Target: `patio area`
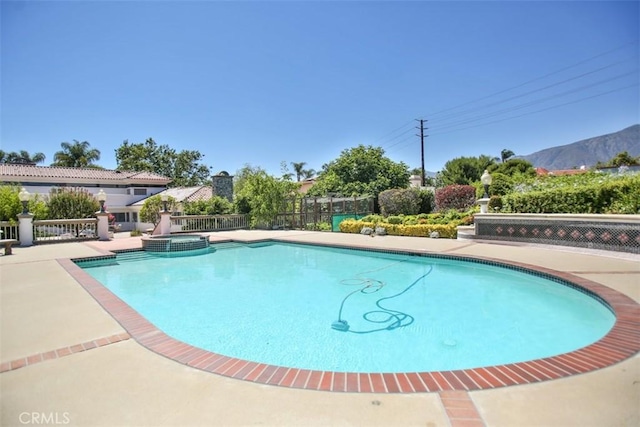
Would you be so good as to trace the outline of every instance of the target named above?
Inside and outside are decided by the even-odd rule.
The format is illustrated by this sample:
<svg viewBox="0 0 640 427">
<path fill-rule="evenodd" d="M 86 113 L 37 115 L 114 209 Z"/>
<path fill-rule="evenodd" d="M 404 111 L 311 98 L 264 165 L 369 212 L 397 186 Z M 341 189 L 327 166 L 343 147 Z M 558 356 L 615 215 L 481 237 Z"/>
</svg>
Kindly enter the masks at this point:
<svg viewBox="0 0 640 427">
<path fill-rule="evenodd" d="M 119 234 L 112 241 L 53 244 L 14 249 L 12 256 L 0 256 L 0 364 L 1 425 L 148 426 L 170 425 L 183 426 L 211 425 L 336 426 L 620 426 L 640 425 L 640 358 L 638 354 L 612 366 L 584 374 L 531 384 L 474 391 L 444 391 L 433 393 L 351 393 L 295 389 L 261 384 L 220 376 L 178 363 L 153 352 L 138 343 L 64 268 L 60 260 L 101 255 L 111 250 L 141 248 L 140 238 Z M 278 238 L 304 243 L 344 244 L 375 248 L 415 250 L 483 257 L 535 265 L 584 278 L 611 288 L 640 303 L 640 255 L 520 244 L 502 244 L 477 241 L 376 236 L 298 231 L 233 231 L 210 234 L 210 241 L 229 240 L 247 241 Z"/>
</svg>

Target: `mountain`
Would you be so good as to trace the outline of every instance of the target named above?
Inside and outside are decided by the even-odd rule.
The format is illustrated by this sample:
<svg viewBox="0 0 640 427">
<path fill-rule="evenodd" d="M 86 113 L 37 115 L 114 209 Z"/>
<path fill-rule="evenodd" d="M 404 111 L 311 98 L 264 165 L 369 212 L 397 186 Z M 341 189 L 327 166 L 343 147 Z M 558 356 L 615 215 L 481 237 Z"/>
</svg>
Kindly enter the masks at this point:
<svg viewBox="0 0 640 427">
<path fill-rule="evenodd" d="M 536 167 L 541 167 L 550 170 L 557 170 L 577 168 L 583 165 L 590 167 L 595 165 L 598 161 L 607 162 L 617 154 L 626 150 L 633 157 L 640 156 L 640 123 L 617 132 L 591 138 L 565 145 L 549 148 L 524 156 L 517 156 L 530 162 Z"/>
</svg>

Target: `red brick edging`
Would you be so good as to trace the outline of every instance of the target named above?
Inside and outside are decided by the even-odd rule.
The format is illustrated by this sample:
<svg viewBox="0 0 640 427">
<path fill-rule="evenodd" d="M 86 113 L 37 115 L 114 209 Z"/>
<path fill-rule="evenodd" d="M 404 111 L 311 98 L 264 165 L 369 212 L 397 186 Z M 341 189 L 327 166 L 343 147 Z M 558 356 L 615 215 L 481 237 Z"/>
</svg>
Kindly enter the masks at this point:
<svg viewBox="0 0 640 427">
<path fill-rule="evenodd" d="M 129 334 L 125 333 L 122 333 L 106 337 L 67 347 L 63 347 L 56 350 L 40 353 L 0 364 L 0 373 L 14 370 L 42 362 L 67 356 L 71 354 L 77 353 L 101 347 L 119 342 L 130 338 Z"/>
<path fill-rule="evenodd" d="M 616 316 L 616 321 L 609 334 L 593 344 L 571 352 L 547 358 L 503 365 L 449 371 L 397 373 L 351 373 L 310 370 L 269 365 L 229 357 L 198 348 L 177 340 L 165 334 L 69 259 L 60 259 L 59 263 L 108 313 L 112 315 L 137 342 L 152 351 L 185 365 L 216 374 L 252 382 L 295 388 L 342 392 L 409 393 L 420 392 L 442 392 L 441 397 L 447 398 L 455 395 L 445 394 L 456 390 L 469 391 L 532 383 L 556 379 L 589 372 L 610 366 L 626 359 L 640 351 L 640 305 L 626 295 L 592 281 L 570 274 L 521 263 L 508 263 L 502 260 L 488 260 L 549 274 L 570 282 L 597 295 L 611 307 Z"/>
</svg>

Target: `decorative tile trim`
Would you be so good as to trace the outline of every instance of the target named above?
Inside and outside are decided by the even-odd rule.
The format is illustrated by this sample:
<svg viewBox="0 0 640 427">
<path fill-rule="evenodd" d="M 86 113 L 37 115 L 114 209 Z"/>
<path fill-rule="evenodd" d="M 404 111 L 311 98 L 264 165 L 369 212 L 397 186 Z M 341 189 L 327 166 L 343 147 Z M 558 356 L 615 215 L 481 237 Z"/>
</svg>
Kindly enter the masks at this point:
<svg viewBox="0 0 640 427">
<path fill-rule="evenodd" d="M 130 335 L 126 333 L 122 333 L 90 341 L 80 344 L 73 345 L 68 347 L 64 347 L 54 350 L 42 353 L 38 353 L 33 355 L 0 364 L 0 373 L 14 370 L 49 360 L 55 359 L 97 348 L 116 343 L 130 338 Z"/>
<path fill-rule="evenodd" d="M 640 225 L 631 218 L 628 223 L 623 220 L 613 221 L 599 221 L 596 215 L 580 219 L 573 217 L 564 218 L 560 216 L 550 219 L 546 217 L 533 218 L 529 215 L 520 217 L 516 215 L 505 214 L 488 216 L 478 215 L 474 216 L 475 230 L 475 235 L 467 237 L 477 239 L 500 240 L 559 245 L 635 253 L 640 253 Z"/>
<path fill-rule="evenodd" d="M 640 305 L 629 297 L 603 285 L 571 274 L 531 265 L 486 258 L 397 250 L 384 250 L 348 247 L 339 245 L 319 245 L 346 248 L 464 260 L 510 268 L 553 278 L 557 283 L 570 286 L 596 297 L 611 309 L 616 317 L 616 322 L 608 334 L 595 343 L 571 352 L 547 358 L 509 364 L 451 371 L 394 373 L 363 373 L 320 371 L 275 366 L 228 357 L 195 347 L 177 340 L 165 334 L 83 270 L 71 260 L 59 259 L 59 263 L 139 344 L 156 353 L 190 367 L 228 377 L 265 384 L 297 388 L 338 392 L 381 393 L 404 393 L 469 391 L 535 383 L 589 372 L 613 365 L 633 356 L 640 351 Z M 279 238 L 271 241 L 286 241 Z"/>
</svg>

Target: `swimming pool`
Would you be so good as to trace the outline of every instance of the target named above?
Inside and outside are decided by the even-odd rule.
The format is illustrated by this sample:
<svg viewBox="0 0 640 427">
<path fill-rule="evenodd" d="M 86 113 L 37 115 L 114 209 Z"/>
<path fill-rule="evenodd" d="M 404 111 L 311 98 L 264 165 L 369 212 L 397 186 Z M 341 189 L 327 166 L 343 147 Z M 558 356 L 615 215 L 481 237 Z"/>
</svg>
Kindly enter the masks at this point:
<svg viewBox="0 0 640 427">
<path fill-rule="evenodd" d="M 293 368 L 341 372 L 413 372 L 467 369 L 537 359 L 575 350 L 598 340 L 610 330 L 616 319 L 609 308 L 591 296 L 554 281 L 485 263 L 469 263 L 445 258 L 276 243 L 215 245 L 210 254 L 171 260 L 152 258 L 128 261 L 126 256 L 119 256 L 118 265 L 87 268 L 88 272 L 165 333 L 183 342 L 234 358 Z M 349 323 L 348 331 L 332 327 L 340 318 Z"/>
</svg>

